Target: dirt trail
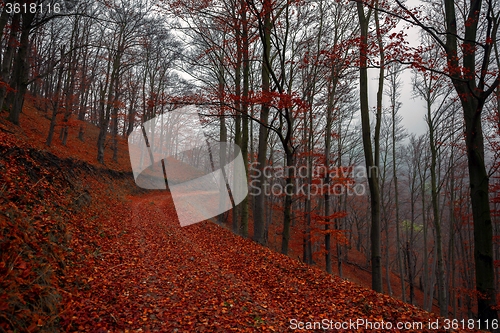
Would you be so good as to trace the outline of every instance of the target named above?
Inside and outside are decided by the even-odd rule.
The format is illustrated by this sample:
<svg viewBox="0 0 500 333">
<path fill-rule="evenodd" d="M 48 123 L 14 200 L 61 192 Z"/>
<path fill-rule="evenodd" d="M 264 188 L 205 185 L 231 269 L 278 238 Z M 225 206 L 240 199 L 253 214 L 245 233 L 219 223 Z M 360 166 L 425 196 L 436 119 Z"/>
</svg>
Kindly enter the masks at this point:
<svg viewBox="0 0 500 333">
<path fill-rule="evenodd" d="M 170 195 L 165 192 L 149 194 L 131 199 L 123 218 L 110 218 L 105 230 L 115 230 L 117 237 L 104 237 L 93 267 L 87 267 L 91 275 L 84 282 L 84 291 L 79 295 L 84 305 L 74 306 L 72 325 L 80 331 L 101 332 L 136 332 L 140 331 L 177 332 L 289 332 L 290 319 L 307 321 L 324 319 L 339 320 L 366 318 L 396 322 L 401 315 L 408 320 L 428 320 L 429 314 L 384 295 L 380 295 L 302 264 L 233 234 L 229 231 L 213 223 L 205 222 L 181 228 L 177 220 Z"/>
<path fill-rule="evenodd" d="M 227 331 L 231 329 L 254 331 L 264 323 L 262 319 L 267 311 L 262 307 L 261 311 L 256 311 L 253 296 L 255 290 L 250 279 L 242 280 L 234 274 L 244 273 L 244 263 L 248 260 L 238 253 L 238 243 L 229 244 L 221 241 L 217 235 L 229 232 L 219 226 L 206 222 L 184 228 L 180 227 L 173 209 L 173 201 L 168 193 L 133 198 L 129 206 L 130 211 L 129 219 L 115 222 L 120 237 L 112 239 L 103 246 L 98 254 L 99 259 L 91 277 L 87 280 L 90 290 L 89 298 L 92 321 L 79 328 L 87 331 L 95 322 L 95 329 L 106 328 L 113 330 L 181 332 L 190 331 Z M 241 312 L 241 324 L 230 313 Z M 249 242 L 237 237 L 231 240 Z M 238 263 L 237 268 L 230 263 Z"/>
</svg>

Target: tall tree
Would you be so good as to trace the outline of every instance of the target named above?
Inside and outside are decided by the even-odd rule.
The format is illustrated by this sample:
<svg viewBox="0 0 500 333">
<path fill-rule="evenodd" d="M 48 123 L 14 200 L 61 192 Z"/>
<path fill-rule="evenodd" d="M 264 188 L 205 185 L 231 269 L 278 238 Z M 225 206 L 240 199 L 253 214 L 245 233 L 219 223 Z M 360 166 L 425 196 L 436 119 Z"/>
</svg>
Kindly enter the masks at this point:
<svg viewBox="0 0 500 333">
<path fill-rule="evenodd" d="M 372 276 L 372 289 L 378 292 L 383 292 L 382 281 L 381 248 L 380 239 L 380 194 L 378 168 L 379 136 L 381 113 L 381 108 L 377 109 L 375 137 L 374 148 L 372 145 L 370 117 L 369 114 L 368 89 L 368 59 L 369 55 L 368 46 L 368 36 L 370 19 L 372 12 L 371 7 L 366 14 L 364 6 L 362 2 L 357 2 L 357 9 L 360 26 L 360 63 L 359 67 L 360 75 L 360 103 L 362 130 L 363 146 L 370 193 L 371 225 L 371 254 Z"/>
<path fill-rule="evenodd" d="M 12 98 L 12 105 L 10 109 L 8 120 L 17 125 L 19 124 L 19 119 L 24 103 L 24 98 L 29 82 L 29 65 L 28 61 L 29 53 L 29 39 L 33 21 L 36 13 L 26 12 L 21 14 L 22 20 L 21 36 L 19 42 L 19 47 L 15 58 L 14 63 L 10 86 L 14 90 L 11 94 Z"/>
<path fill-rule="evenodd" d="M 391 64 L 389 75 L 389 87 L 387 94 L 390 100 L 391 120 L 391 139 L 392 161 L 394 192 L 395 220 L 396 226 L 396 253 L 402 293 L 403 302 L 406 298 L 405 277 L 404 266 L 402 262 L 401 247 L 400 214 L 398 178 L 397 157 L 397 142 L 403 138 L 398 127 L 398 123 L 400 123 L 401 119 L 398 113 L 401 107 L 401 103 L 399 100 L 401 93 L 402 82 L 401 82 L 400 77 L 402 69 L 402 66 L 397 64 Z"/>
<path fill-rule="evenodd" d="M 271 57 L 271 38 L 272 26 L 271 15 L 273 8 L 273 2 L 270 0 L 263 0 L 262 7 L 262 12 L 258 14 L 259 27 L 259 31 L 263 49 L 262 56 L 261 84 L 262 86 L 262 101 L 259 121 L 260 123 L 259 130 L 258 153 L 257 162 L 260 173 L 257 179 L 256 185 L 260 190 L 255 198 L 254 217 L 254 240 L 262 244 L 265 244 L 265 199 L 266 197 L 264 189 L 266 180 L 265 170 L 267 158 L 268 122 L 270 107 L 271 75 L 272 58 Z"/>
<path fill-rule="evenodd" d="M 427 68 L 445 73 L 451 80 L 460 100 L 465 126 L 465 139 L 468 163 L 471 201 L 474 225 L 474 249 L 476 288 L 478 295 L 478 315 L 484 327 L 493 320 L 498 319 L 498 314 L 494 307 L 496 303 L 496 291 L 493 259 L 493 231 L 489 200 L 489 180 L 485 161 L 483 127 L 482 117 L 485 104 L 500 83 L 500 75 L 499 68 L 494 68 L 499 56 L 497 49 L 500 14 L 498 1 L 480 0 L 463 1 L 457 0 L 444 0 L 444 11 L 445 27 L 436 26 L 431 19 L 419 16 L 418 11 L 413 11 L 400 0 L 395 1 L 404 14 L 406 20 L 423 29 L 445 53 L 447 62 L 445 68 Z"/>
</svg>

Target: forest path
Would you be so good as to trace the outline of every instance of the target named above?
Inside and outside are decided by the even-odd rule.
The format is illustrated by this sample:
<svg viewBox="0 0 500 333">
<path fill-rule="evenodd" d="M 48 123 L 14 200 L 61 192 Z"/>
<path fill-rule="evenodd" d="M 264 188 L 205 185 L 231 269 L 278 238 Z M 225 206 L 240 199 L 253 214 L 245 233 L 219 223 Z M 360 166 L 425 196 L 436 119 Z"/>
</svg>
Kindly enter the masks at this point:
<svg viewBox="0 0 500 333">
<path fill-rule="evenodd" d="M 98 259 L 92 269 L 93 273 L 86 281 L 89 290 L 85 315 L 93 319 L 78 328 L 84 330 L 108 331 L 103 328 L 121 331 L 160 331 L 165 332 L 222 331 L 265 331 L 269 320 L 273 323 L 268 296 L 254 286 L 265 281 L 265 264 L 261 275 L 251 275 L 247 269 L 254 259 L 246 253 L 241 253 L 240 247 L 252 242 L 231 235 L 229 231 L 209 222 L 204 222 L 183 228 L 179 225 L 171 196 L 167 191 L 130 198 L 125 219 L 110 219 L 118 236 L 106 239 L 95 254 Z"/>
<path fill-rule="evenodd" d="M 387 296 L 378 294 L 274 252 L 251 241 L 234 235 L 228 230 L 210 222 L 204 222 L 185 227 L 180 227 L 169 192 L 157 192 L 133 197 L 112 215 L 104 223 L 86 266 L 73 273 L 79 286 L 66 305 L 63 324 L 68 329 L 89 332 L 231 332 L 290 332 L 290 320 L 311 321 L 331 320 L 346 321 L 364 318 L 396 322 L 400 318 L 428 323 L 429 314 Z"/>
</svg>

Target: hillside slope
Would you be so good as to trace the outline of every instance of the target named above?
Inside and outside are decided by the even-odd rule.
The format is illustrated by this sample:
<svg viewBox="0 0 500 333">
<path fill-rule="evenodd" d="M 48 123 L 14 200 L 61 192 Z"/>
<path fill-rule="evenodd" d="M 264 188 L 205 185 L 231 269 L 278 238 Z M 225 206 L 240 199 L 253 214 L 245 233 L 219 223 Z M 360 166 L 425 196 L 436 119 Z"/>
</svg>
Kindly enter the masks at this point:
<svg viewBox="0 0 500 333">
<path fill-rule="evenodd" d="M 333 276 L 262 247 L 208 221 L 184 228 L 180 227 L 168 192 L 143 192 L 134 185 L 123 140 L 118 162 L 107 161 L 106 166 L 97 165 L 93 160 L 95 128 L 85 123 L 87 140 L 83 142 L 76 140 L 77 127 L 71 129 L 68 147 L 55 142 L 50 149 L 42 145 L 47 122 L 35 109 L 28 109 L 21 117 L 22 129 L 0 120 L 0 330 L 8 332 L 51 332 L 60 331 L 101 332 L 155 331 L 164 332 L 279 332 L 292 331 L 308 323 L 324 321 L 312 331 L 322 332 L 330 325 L 345 325 L 340 331 L 367 331 L 366 326 L 353 326 L 349 321 L 370 322 L 376 328 L 391 324 L 394 329 L 399 321 L 418 326 L 405 331 L 440 331 L 428 328 L 428 322 L 438 320 L 435 316 L 414 307 Z"/>
<path fill-rule="evenodd" d="M 390 322 L 396 325 L 396 321 L 425 322 L 432 318 L 429 314 L 386 296 L 378 294 L 341 279 L 326 274 L 233 234 L 228 230 L 210 222 L 206 222 L 183 228 L 178 225 L 170 196 L 164 193 L 153 193 L 130 198 L 130 202 L 103 226 L 103 235 L 92 261 L 80 270 L 71 272 L 74 279 L 80 278 L 81 287 L 73 293 L 66 304 L 63 324 L 65 328 L 87 331 L 97 328 L 105 328 L 114 331 L 129 330 L 133 331 L 192 332 L 216 331 L 283 332 L 294 326 L 294 319 L 304 322 L 327 320 L 342 322 L 359 319 Z"/>
</svg>

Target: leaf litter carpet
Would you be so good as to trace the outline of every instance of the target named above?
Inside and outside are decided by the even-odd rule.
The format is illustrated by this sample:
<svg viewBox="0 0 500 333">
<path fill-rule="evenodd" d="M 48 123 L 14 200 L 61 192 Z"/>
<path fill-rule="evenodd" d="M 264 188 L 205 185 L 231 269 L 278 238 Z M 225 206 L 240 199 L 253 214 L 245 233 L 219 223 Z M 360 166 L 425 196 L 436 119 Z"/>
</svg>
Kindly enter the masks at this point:
<svg viewBox="0 0 500 333">
<path fill-rule="evenodd" d="M 438 317 L 385 295 L 379 294 L 272 251 L 211 222 L 204 222 L 180 228 L 170 194 L 157 192 L 132 197 L 121 207 L 112 207 L 113 213 L 100 225 L 99 235 L 93 244 L 74 244 L 89 254 L 84 264 L 74 267 L 66 280 L 76 287 L 66 295 L 61 325 L 68 331 L 105 332 L 282 332 L 292 331 L 291 322 L 345 321 L 362 319 L 374 322 L 427 322 Z M 366 329 L 331 330 L 367 332 Z M 323 328 L 311 331 L 323 332 Z"/>
</svg>

